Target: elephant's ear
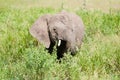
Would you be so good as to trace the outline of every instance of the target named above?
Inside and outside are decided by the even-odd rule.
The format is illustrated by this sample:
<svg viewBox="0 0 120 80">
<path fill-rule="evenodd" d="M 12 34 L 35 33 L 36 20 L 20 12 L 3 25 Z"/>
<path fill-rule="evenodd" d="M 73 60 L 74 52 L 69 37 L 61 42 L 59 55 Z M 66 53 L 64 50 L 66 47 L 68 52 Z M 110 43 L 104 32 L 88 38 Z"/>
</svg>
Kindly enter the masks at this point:
<svg viewBox="0 0 120 80">
<path fill-rule="evenodd" d="M 46 15 L 41 17 L 32 25 L 32 26 L 29 31 L 30 31 L 30 34 L 34 37 L 41 43 L 44 45 L 45 45 L 46 48 L 49 48 L 50 44 L 50 41 L 48 32 L 48 28 L 47 21 L 50 16 L 51 15 Z"/>
</svg>

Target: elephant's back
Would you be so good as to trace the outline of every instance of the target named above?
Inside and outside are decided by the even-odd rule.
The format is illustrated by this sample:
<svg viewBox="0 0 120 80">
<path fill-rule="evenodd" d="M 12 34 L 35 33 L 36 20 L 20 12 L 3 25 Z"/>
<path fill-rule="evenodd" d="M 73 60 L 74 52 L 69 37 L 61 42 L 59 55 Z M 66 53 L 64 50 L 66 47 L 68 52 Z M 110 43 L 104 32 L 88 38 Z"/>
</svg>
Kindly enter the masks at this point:
<svg viewBox="0 0 120 80">
<path fill-rule="evenodd" d="M 75 33 L 75 37 L 76 45 L 78 45 L 80 47 L 82 43 L 83 37 L 85 32 L 84 29 L 84 25 L 82 20 L 81 17 L 73 13 L 72 13 L 68 16 L 70 16 L 72 21 L 71 21 L 75 32 L 73 33 Z"/>
</svg>

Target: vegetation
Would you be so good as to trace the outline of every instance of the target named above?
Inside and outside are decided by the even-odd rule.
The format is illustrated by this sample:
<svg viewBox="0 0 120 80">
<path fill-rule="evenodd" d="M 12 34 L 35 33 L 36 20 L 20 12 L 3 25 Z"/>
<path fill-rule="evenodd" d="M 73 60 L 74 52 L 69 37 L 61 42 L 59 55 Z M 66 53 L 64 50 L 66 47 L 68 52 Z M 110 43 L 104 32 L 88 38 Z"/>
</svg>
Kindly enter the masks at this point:
<svg viewBox="0 0 120 80">
<path fill-rule="evenodd" d="M 55 49 L 52 55 L 50 55 L 45 49 L 44 51 L 44 46 L 40 45 L 29 33 L 29 29 L 34 22 L 38 17 L 47 13 L 54 14 L 60 11 L 60 9 L 54 10 L 56 9 L 50 8 L 38 8 L 20 9 L 8 7 L 2 7 L 4 8 L 0 8 L 0 80 L 119 80 L 120 78 L 120 11 L 113 12 L 109 13 L 104 13 L 100 11 L 91 11 L 83 9 L 77 10 L 75 13 L 82 17 L 83 20 L 85 25 L 85 31 L 86 31 L 83 44 L 80 50 L 75 57 L 70 56 L 72 55 L 66 54 L 65 57 L 61 60 L 61 64 L 56 58 Z"/>
</svg>

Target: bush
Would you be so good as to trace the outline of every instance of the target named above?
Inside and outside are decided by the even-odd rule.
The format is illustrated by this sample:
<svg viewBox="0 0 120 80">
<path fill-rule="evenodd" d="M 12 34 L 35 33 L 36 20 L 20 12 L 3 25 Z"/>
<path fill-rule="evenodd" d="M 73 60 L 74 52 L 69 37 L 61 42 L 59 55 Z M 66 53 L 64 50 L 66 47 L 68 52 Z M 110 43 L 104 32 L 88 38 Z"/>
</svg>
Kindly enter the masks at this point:
<svg viewBox="0 0 120 80">
<path fill-rule="evenodd" d="M 82 46 L 81 49 L 76 56 L 73 57 L 67 53 L 60 63 L 56 58 L 56 52 L 55 50 L 51 56 L 44 48 L 45 47 L 41 45 L 30 35 L 29 30 L 30 27 L 33 23 L 38 17 L 47 13 L 55 14 L 58 10 L 56 10 L 48 8 L 34 8 L 26 10 L 16 9 L 11 8 L 7 8 L 3 9 L 0 9 L 0 29 L 0 43 L 0 79 L 3 80 L 66 80 L 77 80 L 81 79 L 84 80 L 88 79 L 92 80 L 97 79 L 95 80 L 108 79 L 119 80 L 120 76 L 120 53 L 119 55 L 120 49 L 120 18 L 120 12 L 113 12 L 112 14 L 104 13 L 103 13 L 99 11 L 94 11 L 80 10 L 76 12 L 77 14 L 81 16 L 84 22 L 86 31 L 84 41 Z"/>
</svg>

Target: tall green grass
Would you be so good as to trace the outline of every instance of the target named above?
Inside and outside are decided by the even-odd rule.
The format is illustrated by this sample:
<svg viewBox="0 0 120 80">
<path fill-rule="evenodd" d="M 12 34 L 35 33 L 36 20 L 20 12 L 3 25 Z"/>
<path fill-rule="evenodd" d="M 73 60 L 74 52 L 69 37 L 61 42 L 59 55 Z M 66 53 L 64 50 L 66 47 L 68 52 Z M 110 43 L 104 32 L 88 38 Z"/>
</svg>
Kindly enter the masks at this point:
<svg viewBox="0 0 120 80">
<path fill-rule="evenodd" d="M 36 19 L 40 16 L 48 13 L 53 14 L 59 11 L 60 10 L 56 10 L 49 8 L 33 8 L 24 10 L 20 9 L 6 8 L 1 8 L 0 11 L 0 80 L 119 80 L 120 78 L 120 12 L 112 12 L 111 14 L 105 13 L 98 11 L 94 11 L 80 10 L 76 11 L 77 14 L 81 16 L 83 20 L 85 25 L 85 29 L 86 33 L 85 34 L 84 41 L 80 50 L 75 57 L 70 56 L 72 55 L 66 54 L 65 57 L 61 60 L 61 64 L 56 58 L 55 50 L 51 56 L 46 50 L 45 51 L 43 46 L 38 43 L 29 33 L 29 29 Z"/>
</svg>

